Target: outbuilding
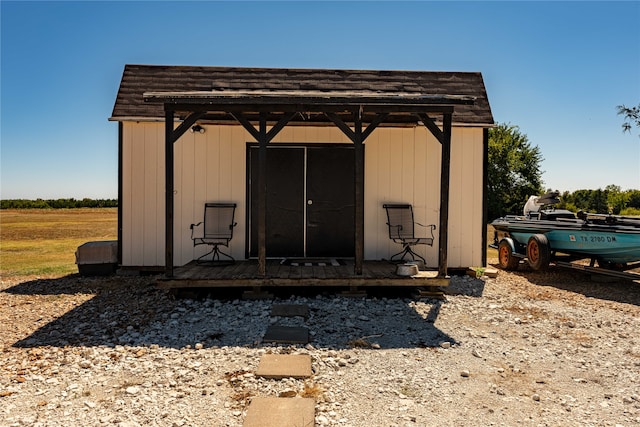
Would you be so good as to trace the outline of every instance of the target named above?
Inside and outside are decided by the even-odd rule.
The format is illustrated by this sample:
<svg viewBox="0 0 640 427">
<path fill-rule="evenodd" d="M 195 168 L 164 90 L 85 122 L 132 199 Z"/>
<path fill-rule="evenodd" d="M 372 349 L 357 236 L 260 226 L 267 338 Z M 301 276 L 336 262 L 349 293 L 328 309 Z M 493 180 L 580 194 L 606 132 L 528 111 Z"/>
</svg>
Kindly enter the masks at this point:
<svg viewBox="0 0 640 427">
<path fill-rule="evenodd" d="M 365 275 L 367 262 L 388 259 L 401 248 L 389 239 L 385 203 L 411 204 L 417 223 L 436 225 L 434 245 L 422 245 L 414 249 L 442 279 L 449 269 L 485 265 L 486 253 L 486 183 L 488 130 L 494 123 L 481 73 L 455 72 L 126 65 L 110 120 L 118 122 L 119 200 L 118 256 L 120 268 L 163 271 L 168 279 L 178 277 L 180 269 L 193 264 L 205 249 L 193 245 L 190 226 L 203 220 L 205 202 L 223 202 L 236 204 L 234 233 L 227 250 L 240 263 L 254 266 L 250 284 L 273 283 L 273 266 L 292 259 L 345 259 L 354 277 Z"/>
</svg>

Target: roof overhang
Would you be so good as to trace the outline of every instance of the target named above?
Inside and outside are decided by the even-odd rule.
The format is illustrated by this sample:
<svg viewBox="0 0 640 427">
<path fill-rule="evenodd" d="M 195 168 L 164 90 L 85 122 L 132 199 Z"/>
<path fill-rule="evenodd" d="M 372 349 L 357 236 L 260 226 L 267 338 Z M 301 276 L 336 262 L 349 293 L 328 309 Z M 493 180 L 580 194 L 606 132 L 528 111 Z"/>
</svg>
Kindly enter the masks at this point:
<svg viewBox="0 0 640 427">
<path fill-rule="evenodd" d="M 143 95 L 145 102 L 159 102 L 175 104 L 218 105 L 308 105 L 323 106 L 328 105 L 351 106 L 369 105 L 381 106 L 394 105 L 401 106 L 448 105 L 473 105 L 476 97 L 457 95 L 428 95 L 412 93 L 404 93 L 384 94 L 376 92 L 326 91 L 305 91 L 301 90 L 291 91 L 226 91 L 198 91 L 176 92 L 145 92 Z"/>
<path fill-rule="evenodd" d="M 457 105 L 473 105 L 476 99 L 470 96 L 448 95 L 428 95 L 412 93 L 400 93 L 388 94 L 375 92 L 331 91 L 265 91 L 261 90 L 249 91 L 223 91 L 146 92 L 142 95 L 145 103 L 162 103 L 165 109 L 175 111 L 181 119 L 191 112 L 205 113 L 201 120 L 222 121 L 235 121 L 234 114 L 241 113 L 250 120 L 256 120 L 259 114 L 264 113 L 268 115 L 268 120 L 277 120 L 278 115 L 284 113 L 300 113 L 292 122 L 304 122 L 308 124 L 330 122 L 325 113 L 343 114 L 352 116 L 354 112 L 359 112 L 364 122 L 372 121 L 377 114 L 388 114 L 385 124 L 416 124 L 420 119 L 417 114 L 451 114 Z"/>
</svg>

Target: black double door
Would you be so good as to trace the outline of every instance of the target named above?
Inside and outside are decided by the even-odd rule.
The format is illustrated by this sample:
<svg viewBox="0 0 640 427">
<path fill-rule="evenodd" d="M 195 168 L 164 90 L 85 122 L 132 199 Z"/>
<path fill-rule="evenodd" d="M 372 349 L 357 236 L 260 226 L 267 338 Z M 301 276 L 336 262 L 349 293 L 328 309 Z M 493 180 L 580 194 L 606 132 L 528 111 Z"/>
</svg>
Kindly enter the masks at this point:
<svg viewBox="0 0 640 427">
<path fill-rule="evenodd" d="M 267 147 L 267 174 L 266 257 L 353 257 L 355 249 L 354 228 L 355 209 L 354 194 L 354 152 L 352 147 L 323 145 L 312 147 Z M 249 148 L 249 164 L 250 224 L 249 255 L 255 257 L 258 253 L 258 187 L 257 183 L 258 169 L 258 148 L 253 146 Z"/>
</svg>

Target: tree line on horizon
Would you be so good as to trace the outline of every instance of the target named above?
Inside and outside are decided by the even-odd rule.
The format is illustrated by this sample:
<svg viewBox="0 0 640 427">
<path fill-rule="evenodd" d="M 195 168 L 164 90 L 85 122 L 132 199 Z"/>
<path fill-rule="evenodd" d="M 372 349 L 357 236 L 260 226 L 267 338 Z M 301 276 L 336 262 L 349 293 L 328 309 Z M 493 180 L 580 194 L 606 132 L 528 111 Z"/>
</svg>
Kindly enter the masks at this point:
<svg viewBox="0 0 640 427">
<path fill-rule="evenodd" d="M 488 159 L 488 220 L 492 220 L 508 214 L 522 215 L 524 206 L 529 197 L 545 194 L 542 178 L 541 163 L 543 159 L 540 149 L 529 142 L 527 135 L 521 132 L 518 126 L 502 123 L 489 130 Z M 592 213 L 636 216 L 640 216 L 640 190 L 635 189 L 623 190 L 618 185 L 608 185 L 603 189 L 583 189 L 572 192 L 566 191 L 562 192 L 557 190 L 560 196 L 560 203 L 554 207 L 575 212 L 581 210 Z M 629 109 L 623 106 L 618 106 L 619 114 L 626 114 L 626 120 L 623 126 L 623 131 L 628 132 L 635 126 L 640 127 L 640 106 Z M 554 190 L 547 188 L 546 193 Z"/>
<path fill-rule="evenodd" d="M 604 190 L 600 189 L 594 190 L 577 190 L 571 193 L 567 191 L 560 194 L 560 202 L 555 207 L 559 209 L 566 209 L 575 212 L 582 210 L 591 213 L 636 216 L 640 216 L 640 190 L 633 189 L 624 191 L 618 186 L 614 185 L 607 185 Z"/>
<path fill-rule="evenodd" d="M 26 199 L 14 199 L 0 200 L 0 209 L 60 209 L 83 208 L 107 208 L 118 207 L 118 199 L 94 199 L 88 198 L 78 199 L 72 198 L 50 199 L 43 199 L 39 198 L 34 200 Z"/>
<path fill-rule="evenodd" d="M 576 212 L 581 210 L 593 213 L 623 215 L 640 215 L 640 190 L 631 189 L 623 191 L 618 185 L 607 185 L 604 190 L 599 188 L 594 190 L 586 189 L 577 190 L 573 192 L 565 191 L 560 193 L 560 202 L 555 207 L 561 209 L 566 209 Z M 38 199 L 33 200 L 29 199 L 16 199 L 0 200 L 0 209 L 62 209 L 85 208 L 113 208 L 118 207 L 118 199 L 92 199 L 88 198 L 78 199 L 73 198 L 51 199 Z M 524 204 L 530 195 L 541 195 L 544 191 L 540 188 L 535 193 L 522 193 L 520 199 L 516 199 L 509 212 L 507 207 L 503 213 L 493 214 L 496 218 L 505 214 L 520 214 Z M 496 204 L 495 197 L 489 196 L 490 203 Z M 548 188 L 545 192 L 557 191 Z"/>
</svg>

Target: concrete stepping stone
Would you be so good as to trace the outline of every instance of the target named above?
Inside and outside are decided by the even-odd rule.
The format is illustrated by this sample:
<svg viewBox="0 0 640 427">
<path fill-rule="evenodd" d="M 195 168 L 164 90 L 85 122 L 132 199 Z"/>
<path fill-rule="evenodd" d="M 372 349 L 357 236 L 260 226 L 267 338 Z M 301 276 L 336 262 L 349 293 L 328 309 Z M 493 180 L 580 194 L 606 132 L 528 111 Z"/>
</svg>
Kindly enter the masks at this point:
<svg viewBox="0 0 640 427">
<path fill-rule="evenodd" d="M 267 330 L 263 338 L 263 342 L 294 344 L 307 344 L 309 341 L 309 330 L 305 327 L 294 327 L 286 326 L 270 325 Z"/>
<path fill-rule="evenodd" d="M 301 354 L 297 355 L 291 354 L 264 354 L 261 358 L 255 375 L 260 377 L 273 379 L 290 378 L 309 378 L 312 374 L 311 363 L 311 359 L 310 355 Z"/>
<path fill-rule="evenodd" d="M 287 398 L 265 397 L 254 397 L 251 401 L 247 410 L 247 414 L 243 423 L 243 427 L 313 427 L 315 424 L 315 399 L 309 398 Z"/>
<path fill-rule="evenodd" d="M 309 316 L 309 309 L 308 305 L 302 304 L 273 304 L 271 311 L 271 317 L 294 317 L 298 316 L 307 319 Z"/>
</svg>

